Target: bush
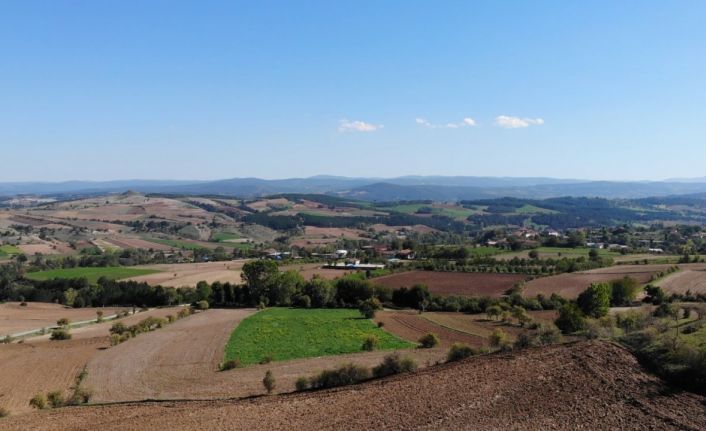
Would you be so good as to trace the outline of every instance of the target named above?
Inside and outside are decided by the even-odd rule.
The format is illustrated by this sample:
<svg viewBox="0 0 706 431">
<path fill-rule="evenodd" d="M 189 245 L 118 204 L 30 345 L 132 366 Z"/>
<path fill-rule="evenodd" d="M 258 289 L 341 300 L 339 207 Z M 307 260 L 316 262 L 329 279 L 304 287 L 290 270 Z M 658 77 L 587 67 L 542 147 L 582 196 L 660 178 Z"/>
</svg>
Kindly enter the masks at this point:
<svg viewBox="0 0 706 431">
<path fill-rule="evenodd" d="M 385 356 L 382 363 L 372 369 L 373 377 L 379 378 L 391 375 L 414 371 L 417 369 L 417 365 L 414 360 L 408 357 L 402 358 L 399 353 L 395 353 Z"/>
<path fill-rule="evenodd" d="M 439 343 L 439 338 L 433 333 L 427 333 L 427 334 L 423 336 L 419 339 L 420 347 L 423 348 L 432 348 L 438 345 Z"/>
<path fill-rule="evenodd" d="M 209 309 L 209 305 L 208 301 L 204 300 L 202 300 L 197 302 L 196 307 L 199 310 L 205 310 Z"/>
<path fill-rule="evenodd" d="M 92 392 L 88 389 L 78 386 L 74 391 L 69 402 L 70 405 L 74 405 L 87 404 L 92 396 Z"/>
<path fill-rule="evenodd" d="M 368 335 L 365 339 L 362 346 L 362 349 L 366 351 L 372 351 L 376 349 L 379 343 L 379 341 L 377 337 L 372 335 Z"/>
<path fill-rule="evenodd" d="M 447 355 L 447 362 L 452 362 L 457 361 L 476 355 L 478 352 L 470 346 L 464 344 L 458 343 L 454 343 L 450 348 Z"/>
<path fill-rule="evenodd" d="M 168 323 L 173 323 L 176 319 L 174 315 L 168 314 L 166 317 Z"/>
<path fill-rule="evenodd" d="M 45 409 L 47 404 L 46 397 L 42 394 L 40 393 L 35 395 L 31 400 L 30 398 L 29 405 L 32 407 L 38 409 Z"/>
<path fill-rule="evenodd" d="M 489 340 L 492 347 L 494 347 L 504 351 L 509 349 L 510 344 L 509 343 L 508 337 L 506 333 L 500 329 L 495 329 L 491 335 Z"/>
<path fill-rule="evenodd" d="M 578 306 L 585 315 L 598 318 L 606 315 L 610 306 L 612 293 L 611 285 L 604 283 L 594 283 L 587 289 L 578 296 L 577 301 Z"/>
<path fill-rule="evenodd" d="M 556 326 L 565 334 L 572 333 L 584 329 L 586 325 L 586 320 L 581 311 L 575 303 L 566 303 L 559 310 L 559 316 L 555 322 Z"/>
<path fill-rule="evenodd" d="M 225 371 L 233 369 L 242 367 L 242 364 L 240 360 L 236 359 L 226 361 L 220 365 L 220 369 L 221 371 Z"/>
<path fill-rule="evenodd" d="M 3 344 L 9 344 L 13 342 L 14 341 L 13 337 L 9 334 L 7 334 L 0 342 Z"/>
<path fill-rule="evenodd" d="M 295 387 L 297 391 L 304 391 L 310 388 L 310 380 L 305 377 L 301 377 L 297 379 L 295 383 Z"/>
<path fill-rule="evenodd" d="M 71 336 L 70 332 L 66 329 L 54 329 L 51 334 L 50 339 L 59 341 L 60 340 L 70 340 Z"/>
<path fill-rule="evenodd" d="M 70 320 L 67 318 L 61 318 L 56 322 L 58 326 L 64 327 L 69 325 L 70 324 Z"/>
<path fill-rule="evenodd" d="M 267 370 L 264 377 L 262 382 L 268 394 L 269 394 L 274 390 L 275 386 L 275 380 L 271 370 Z"/>
<path fill-rule="evenodd" d="M 518 335 L 514 344 L 512 348 L 518 349 L 522 349 L 531 347 L 537 344 L 537 338 L 526 332 L 523 332 Z"/>
<path fill-rule="evenodd" d="M 121 336 L 117 334 L 110 334 L 110 344 L 111 346 L 115 346 L 121 343 L 122 341 Z"/>
<path fill-rule="evenodd" d="M 10 414 L 9 410 L 3 407 L 0 407 L 0 418 L 3 418 L 9 416 Z"/>
<path fill-rule="evenodd" d="M 328 388 L 349 385 L 358 383 L 371 377 L 371 373 L 369 369 L 365 367 L 351 363 L 332 370 L 325 370 L 315 377 L 311 379 L 311 388 Z"/>
<path fill-rule="evenodd" d="M 190 315 L 190 310 L 186 308 L 184 308 L 180 310 L 179 311 L 177 314 L 177 318 L 180 319 L 187 317 Z"/>
<path fill-rule="evenodd" d="M 538 332 L 538 340 L 540 344 L 545 345 L 553 344 L 561 342 L 562 337 L 561 333 L 557 327 L 553 325 L 549 324 L 550 325 L 540 325 Z"/>
<path fill-rule="evenodd" d="M 47 400 L 49 405 L 53 408 L 58 408 L 64 406 L 65 402 L 64 396 L 62 391 L 52 391 L 47 394 Z"/>
<path fill-rule="evenodd" d="M 112 325 L 109 331 L 112 334 L 116 334 L 121 335 L 127 331 L 128 330 L 127 326 L 123 323 L 121 322 L 117 322 Z"/>
<path fill-rule="evenodd" d="M 273 361 L 274 360 L 274 356 L 271 354 L 267 354 L 260 360 L 260 364 L 267 364 Z"/>
<path fill-rule="evenodd" d="M 365 318 L 370 319 L 374 318 L 376 311 L 382 309 L 382 305 L 377 298 L 370 298 L 360 303 L 359 311 Z"/>
</svg>

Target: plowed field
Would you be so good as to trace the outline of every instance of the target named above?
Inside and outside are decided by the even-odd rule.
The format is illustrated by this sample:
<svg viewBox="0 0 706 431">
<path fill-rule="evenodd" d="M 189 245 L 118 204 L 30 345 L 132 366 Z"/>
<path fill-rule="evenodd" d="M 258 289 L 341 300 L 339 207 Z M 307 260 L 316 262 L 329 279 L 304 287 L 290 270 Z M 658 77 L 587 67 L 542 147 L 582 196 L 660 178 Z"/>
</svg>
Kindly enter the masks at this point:
<svg viewBox="0 0 706 431">
<path fill-rule="evenodd" d="M 509 289 L 519 282 L 525 280 L 526 276 L 519 274 L 498 274 L 476 273 L 444 272 L 420 271 L 408 271 L 372 279 L 373 283 L 393 288 L 410 287 L 416 284 L 425 284 L 431 292 L 442 295 L 473 296 L 486 296 L 497 297 L 501 296 Z"/>
</svg>

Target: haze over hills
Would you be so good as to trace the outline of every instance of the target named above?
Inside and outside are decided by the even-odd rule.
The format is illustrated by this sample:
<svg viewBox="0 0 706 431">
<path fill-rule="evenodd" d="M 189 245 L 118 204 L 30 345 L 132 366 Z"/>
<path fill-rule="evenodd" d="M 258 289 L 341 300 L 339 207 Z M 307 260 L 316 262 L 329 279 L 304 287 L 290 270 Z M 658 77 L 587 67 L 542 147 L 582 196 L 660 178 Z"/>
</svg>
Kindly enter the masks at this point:
<svg viewBox="0 0 706 431">
<path fill-rule="evenodd" d="M 231 195 L 242 197 L 255 197 L 283 193 L 324 193 L 371 201 L 422 200 L 453 201 L 468 199 L 511 197 L 540 199 L 564 196 L 579 196 L 613 198 L 638 198 L 702 193 L 706 192 L 706 179 L 632 182 L 610 181 L 595 181 L 571 179 L 455 176 L 407 176 L 387 179 L 379 178 L 355 178 L 323 175 L 305 178 L 276 179 L 238 178 L 211 181 L 185 180 L 129 180 L 101 181 L 34 182 L 0 183 L 0 195 L 7 196 L 22 194 L 51 195 L 108 193 L 130 190 L 148 193 Z"/>
</svg>

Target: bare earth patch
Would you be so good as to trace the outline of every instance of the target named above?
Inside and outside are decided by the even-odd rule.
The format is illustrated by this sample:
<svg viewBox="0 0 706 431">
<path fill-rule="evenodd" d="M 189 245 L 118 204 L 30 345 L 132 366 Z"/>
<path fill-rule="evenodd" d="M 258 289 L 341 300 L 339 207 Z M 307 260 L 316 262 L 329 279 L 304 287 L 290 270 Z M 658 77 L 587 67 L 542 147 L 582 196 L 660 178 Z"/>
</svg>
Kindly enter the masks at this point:
<svg viewBox="0 0 706 431">
<path fill-rule="evenodd" d="M 173 264 L 163 264 L 139 266 L 135 268 L 142 268 L 158 270 L 158 273 L 135 277 L 128 279 L 141 282 L 145 282 L 153 286 L 160 285 L 167 287 L 193 287 L 200 281 L 205 281 L 211 283 L 218 281 L 239 284 L 242 282 L 241 277 L 241 269 L 248 260 L 238 260 L 234 261 L 195 263 Z"/>
<path fill-rule="evenodd" d="M 487 355 L 359 385 L 333 390 L 241 400 L 141 403 L 62 409 L 6 418 L 0 426 L 8 430 L 90 429 L 113 430 L 161 429 L 178 430 L 244 429 L 251 430 L 296 429 L 326 429 L 366 430 L 373 429 L 563 430 L 586 429 L 659 430 L 698 430 L 706 428 L 706 397 L 670 390 L 658 379 L 642 370 L 634 357 L 627 351 L 610 343 L 594 341 L 502 354 Z"/>
</svg>

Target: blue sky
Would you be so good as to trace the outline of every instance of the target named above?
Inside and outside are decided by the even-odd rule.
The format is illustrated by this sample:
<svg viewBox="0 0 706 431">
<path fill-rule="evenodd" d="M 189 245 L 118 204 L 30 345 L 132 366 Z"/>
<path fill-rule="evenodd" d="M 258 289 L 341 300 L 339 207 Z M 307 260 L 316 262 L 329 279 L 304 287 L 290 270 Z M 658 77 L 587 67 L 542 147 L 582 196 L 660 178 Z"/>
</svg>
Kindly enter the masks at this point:
<svg viewBox="0 0 706 431">
<path fill-rule="evenodd" d="M 248 1 L 0 1 L 0 181 L 149 178 L 204 179 L 239 177 L 285 178 L 323 174 L 388 177 L 402 175 L 544 176 L 597 179 L 653 179 L 706 176 L 706 1 L 355 1 Z"/>
</svg>

